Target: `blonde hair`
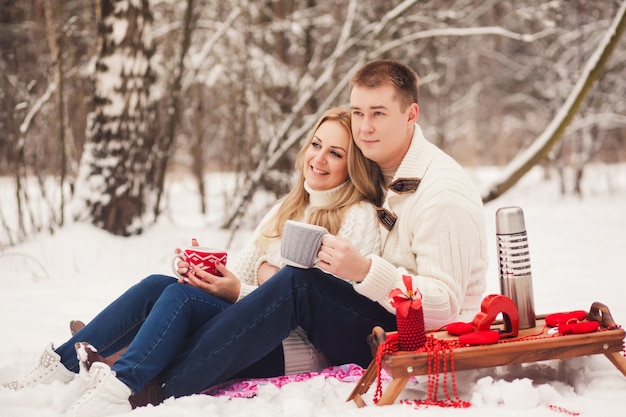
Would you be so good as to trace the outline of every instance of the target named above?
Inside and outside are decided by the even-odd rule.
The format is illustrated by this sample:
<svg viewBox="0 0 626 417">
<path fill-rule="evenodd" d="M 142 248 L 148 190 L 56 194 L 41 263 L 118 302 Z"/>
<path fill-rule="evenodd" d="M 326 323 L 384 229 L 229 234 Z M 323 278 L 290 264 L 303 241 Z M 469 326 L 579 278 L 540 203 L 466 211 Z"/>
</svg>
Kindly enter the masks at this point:
<svg viewBox="0 0 626 417">
<path fill-rule="evenodd" d="M 305 221 L 308 223 L 323 226 L 332 234 L 336 234 L 340 228 L 345 214 L 348 208 L 362 201 L 367 201 L 375 205 L 380 205 L 383 197 L 383 181 L 381 171 L 377 164 L 367 159 L 352 140 L 351 121 L 349 110 L 340 108 L 331 108 L 324 113 L 316 123 L 303 146 L 297 156 L 295 166 L 298 176 L 297 182 L 290 192 L 284 197 L 282 204 L 276 214 L 263 229 L 263 235 L 268 238 L 277 238 L 281 236 L 284 224 L 286 220 L 303 218 L 305 209 L 309 203 L 309 195 L 304 186 L 304 177 L 303 173 L 305 153 L 310 145 L 318 128 L 326 121 L 335 121 L 341 124 L 349 134 L 350 138 L 347 153 L 347 165 L 349 178 L 334 202 L 327 206 L 312 208 Z"/>
</svg>

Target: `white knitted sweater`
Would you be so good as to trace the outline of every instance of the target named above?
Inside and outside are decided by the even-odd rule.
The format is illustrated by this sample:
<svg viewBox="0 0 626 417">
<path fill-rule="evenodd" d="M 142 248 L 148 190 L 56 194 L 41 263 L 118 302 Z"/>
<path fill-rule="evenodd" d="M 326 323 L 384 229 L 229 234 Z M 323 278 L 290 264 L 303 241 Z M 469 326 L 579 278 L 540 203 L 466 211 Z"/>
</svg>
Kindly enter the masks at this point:
<svg viewBox="0 0 626 417">
<path fill-rule="evenodd" d="M 382 255 L 369 255 L 372 261 L 371 269 L 363 282 L 354 284 L 357 292 L 383 305 L 391 312 L 396 312 L 389 302 L 388 293 L 395 288 L 403 288 L 402 274 L 413 275 L 413 287 L 419 289 L 423 296 L 424 315 L 426 328 L 436 328 L 454 321 L 470 321 L 479 310 L 486 284 L 485 279 L 487 260 L 483 205 L 475 185 L 461 167 L 449 156 L 425 139 L 417 123 L 410 147 L 395 175 L 392 184 L 399 179 L 419 179 L 419 185 L 414 192 L 397 192 L 388 190 L 383 207 L 396 214 L 397 220 L 390 232 L 380 225 L 383 248 Z"/>
<path fill-rule="evenodd" d="M 265 225 L 277 212 L 282 202 L 279 202 L 266 214 L 255 230 L 250 241 L 242 250 L 237 259 L 229 265 L 229 269 L 238 277 L 241 283 L 240 299 L 248 294 L 258 287 L 257 273 L 260 266 L 263 262 L 267 262 L 271 265 L 283 268 L 284 262 L 280 255 L 280 239 L 269 239 L 262 236 L 261 231 Z M 362 202 L 350 208 L 343 219 L 342 225 L 337 235 L 349 239 L 360 251 L 363 255 L 380 254 L 381 250 L 381 242 L 375 208 L 370 203 Z M 288 338 L 283 341 L 286 374 L 305 372 L 318 371 L 329 365 L 320 353 L 309 342 L 303 329 L 299 328 L 290 334 Z M 344 184 L 328 191 L 316 191 L 311 189 L 305 183 L 305 187 L 310 197 L 310 205 L 305 211 L 305 218 L 308 210 L 313 207 L 325 206 L 333 202 Z M 304 218 L 294 220 L 304 221 Z"/>
</svg>

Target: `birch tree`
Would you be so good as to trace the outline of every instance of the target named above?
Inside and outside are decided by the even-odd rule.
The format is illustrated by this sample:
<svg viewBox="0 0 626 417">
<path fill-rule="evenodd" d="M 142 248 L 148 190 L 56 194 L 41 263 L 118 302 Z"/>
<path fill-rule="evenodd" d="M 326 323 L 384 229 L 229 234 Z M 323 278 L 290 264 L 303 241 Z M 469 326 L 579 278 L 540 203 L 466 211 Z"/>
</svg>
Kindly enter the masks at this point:
<svg viewBox="0 0 626 417">
<path fill-rule="evenodd" d="M 153 161 L 152 147 L 153 141 L 150 128 L 153 117 L 153 105 L 150 94 L 150 87 L 153 81 L 150 58 L 153 52 L 151 33 L 151 14 L 148 0 L 135 1 L 127 0 L 101 0 L 96 6 L 100 14 L 98 20 L 98 54 L 95 75 L 94 112 L 90 115 L 89 136 L 81 163 L 79 193 L 87 218 L 95 225 L 114 234 L 124 236 L 141 232 L 150 200 L 149 195 L 154 179 L 147 176 Z"/>
</svg>

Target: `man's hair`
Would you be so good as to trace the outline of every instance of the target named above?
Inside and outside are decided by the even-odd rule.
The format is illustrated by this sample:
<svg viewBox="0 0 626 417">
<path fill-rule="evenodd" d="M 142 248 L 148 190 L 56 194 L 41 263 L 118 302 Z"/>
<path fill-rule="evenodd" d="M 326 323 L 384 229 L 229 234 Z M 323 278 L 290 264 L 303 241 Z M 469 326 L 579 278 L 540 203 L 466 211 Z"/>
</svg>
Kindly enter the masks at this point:
<svg viewBox="0 0 626 417">
<path fill-rule="evenodd" d="M 366 64 L 357 71 L 352 78 L 350 84 L 351 88 L 355 86 L 367 88 L 375 88 L 390 84 L 396 90 L 402 111 L 412 103 L 418 103 L 418 76 L 416 72 L 407 66 L 399 62 L 392 60 L 377 60 Z"/>
</svg>

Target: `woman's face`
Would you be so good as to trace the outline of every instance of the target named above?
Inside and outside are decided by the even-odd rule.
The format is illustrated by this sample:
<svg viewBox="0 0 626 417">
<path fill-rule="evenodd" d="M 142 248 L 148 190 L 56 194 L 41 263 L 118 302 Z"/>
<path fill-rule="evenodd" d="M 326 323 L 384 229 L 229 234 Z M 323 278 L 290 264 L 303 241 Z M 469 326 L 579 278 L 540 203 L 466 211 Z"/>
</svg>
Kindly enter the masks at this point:
<svg viewBox="0 0 626 417">
<path fill-rule="evenodd" d="M 348 147 L 351 140 L 350 134 L 340 122 L 328 120 L 320 125 L 315 133 L 313 138 L 306 151 L 304 157 L 303 175 L 308 185 L 315 190 L 327 190 L 336 187 L 344 182 L 348 177 L 347 159 L 348 155 Z"/>
</svg>

